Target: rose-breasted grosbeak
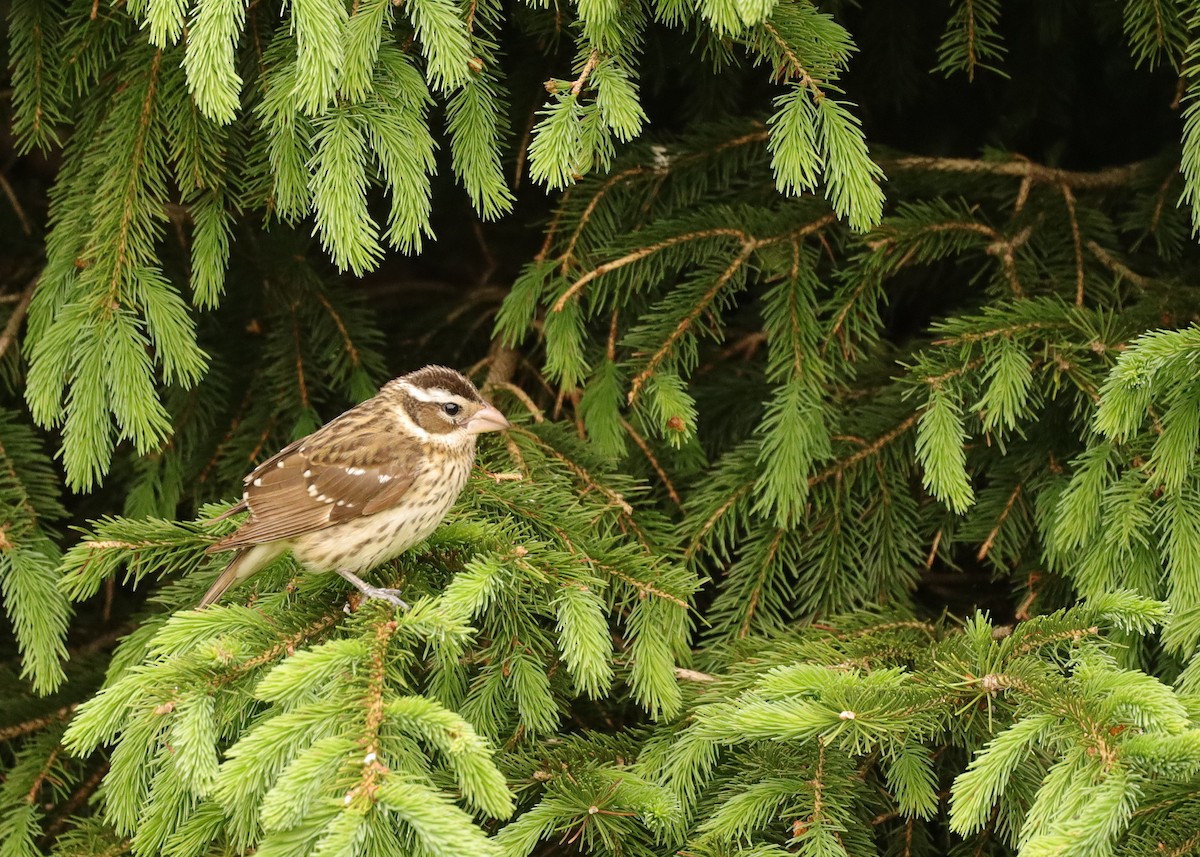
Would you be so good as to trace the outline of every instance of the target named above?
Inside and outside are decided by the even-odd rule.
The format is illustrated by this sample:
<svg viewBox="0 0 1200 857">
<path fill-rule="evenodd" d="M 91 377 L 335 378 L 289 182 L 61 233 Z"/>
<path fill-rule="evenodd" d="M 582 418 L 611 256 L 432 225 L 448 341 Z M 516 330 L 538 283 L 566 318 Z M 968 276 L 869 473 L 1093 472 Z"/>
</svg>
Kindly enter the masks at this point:
<svg viewBox="0 0 1200 857">
<path fill-rule="evenodd" d="M 429 537 L 453 504 L 465 484 L 473 462 L 477 434 L 509 428 L 506 418 L 483 399 L 467 377 L 442 366 L 429 366 L 388 382 L 377 395 L 335 418 L 314 433 L 294 442 L 261 464 L 245 478 L 243 500 L 226 514 L 249 510 L 249 516 L 235 532 L 209 547 L 209 552 L 238 551 L 200 602 L 200 608 L 213 603 L 232 585 L 251 576 L 289 549 L 300 563 L 311 571 L 334 571 L 368 595 L 406 607 L 394 591 L 369 586 L 358 575 Z"/>
</svg>

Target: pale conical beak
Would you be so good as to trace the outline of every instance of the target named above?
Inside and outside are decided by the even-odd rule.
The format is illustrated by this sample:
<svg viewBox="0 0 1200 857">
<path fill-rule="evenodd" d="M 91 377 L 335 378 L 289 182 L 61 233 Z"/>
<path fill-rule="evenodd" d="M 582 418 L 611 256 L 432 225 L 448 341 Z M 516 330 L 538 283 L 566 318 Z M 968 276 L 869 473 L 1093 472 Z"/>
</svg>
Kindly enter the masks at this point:
<svg viewBox="0 0 1200 857">
<path fill-rule="evenodd" d="M 508 429 L 511 425 L 501 412 L 493 406 L 487 405 L 472 416 L 465 426 L 466 431 L 471 434 L 477 434 Z"/>
</svg>

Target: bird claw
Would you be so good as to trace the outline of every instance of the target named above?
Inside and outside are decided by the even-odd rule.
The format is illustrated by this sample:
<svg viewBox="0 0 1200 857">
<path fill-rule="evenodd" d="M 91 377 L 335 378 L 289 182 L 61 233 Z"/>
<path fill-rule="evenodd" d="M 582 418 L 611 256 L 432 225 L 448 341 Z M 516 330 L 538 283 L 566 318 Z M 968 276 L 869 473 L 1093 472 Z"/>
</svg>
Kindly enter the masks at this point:
<svg viewBox="0 0 1200 857">
<path fill-rule="evenodd" d="M 404 610 L 411 610 L 410 605 L 400 597 L 400 590 L 369 586 L 361 591 L 367 598 L 384 600 Z"/>
<path fill-rule="evenodd" d="M 400 590 L 375 587 L 367 583 L 350 571 L 340 569 L 335 572 L 356 587 L 366 598 L 386 601 L 402 609 L 407 610 L 411 609 L 409 605 L 399 597 Z"/>
</svg>

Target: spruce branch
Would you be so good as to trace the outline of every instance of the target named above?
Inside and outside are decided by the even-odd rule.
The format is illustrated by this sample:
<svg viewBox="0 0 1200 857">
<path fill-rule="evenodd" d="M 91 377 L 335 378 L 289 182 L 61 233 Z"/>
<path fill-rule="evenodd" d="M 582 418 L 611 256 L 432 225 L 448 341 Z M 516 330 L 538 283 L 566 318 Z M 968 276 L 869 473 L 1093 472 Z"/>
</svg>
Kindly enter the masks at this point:
<svg viewBox="0 0 1200 857">
<path fill-rule="evenodd" d="M 74 703 L 62 707 L 48 714 L 39 716 L 20 723 L 14 724 L 0 728 L 0 741 L 9 741 L 13 739 L 34 733 L 56 723 L 68 720 L 79 703 Z"/>
<path fill-rule="evenodd" d="M 755 239 L 745 232 L 736 228 L 718 227 L 676 236 L 639 249 L 614 260 L 602 264 L 582 275 L 559 297 L 551 308 L 552 312 L 558 313 L 564 311 L 568 303 L 576 298 L 586 285 L 596 278 L 636 262 L 661 251 L 685 242 L 700 241 L 715 237 L 730 237 L 738 240 L 744 247 L 755 244 Z"/>
<path fill-rule="evenodd" d="M 661 463 L 657 459 L 645 438 L 625 419 L 621 418 L 620 422 L 625 431 L 634 441 L 653 468 L 671 499 L 681 510 L 683 505 L 681 497 Z"/>
<path fill-rule="evenodd" d="M 1014 177 L 1040 184 L 1070 188 L 1077 191 L 1093 191 L 1129 187 L 1154 168 L 1152 161 L 1139 161 L 1089 172 L 1048 167 L 1024 158 L 1000 161 L 977 159 L 917 156 L 883 157 L 879 161 L 881 167 L 892 172 L 909 170 L 918 171 L 960 173 Z"/>
<path fill-rule="evenodd" d="M 734 258 L 687 314 L 681 319 L 655 352 L 650 355 L 641 371 L 631 379 L 627 400 L 630 405 L 635 402 L 641 389 L 654 374 L 659 365 L 670 355 L 679 339 L 689 331 L 693 323 L 708 310 L 709 306 L 754 253 L 773 244 L 801 239 L 819 231 L 835 220 L 835 215 L 828 214 L 805 225 L 782 234 L 765 238 L 756 238 L 743 234 L 741 250 Z M 736 230 L 717 231 L 711 230 L 712 234 L 737 234 Z M 582 280 L 576 283 L 573 289 L 578 288 Z M 693 235 L 686 240 L 695 240 Z"/>
<path fill-rule="evenodd" d="M 1076 270 L 1076 281 L 1075 304 L 1082 307 L 1084 300 L 1085 276 L 1083 261 L 1083 249 L 1078 218 L 1076 212 L 1075 198 L 1071 188 L 1064 183 L 1061 187 L 1062 195 L 1067 208 L 1071 228 Z"/>
</svg>

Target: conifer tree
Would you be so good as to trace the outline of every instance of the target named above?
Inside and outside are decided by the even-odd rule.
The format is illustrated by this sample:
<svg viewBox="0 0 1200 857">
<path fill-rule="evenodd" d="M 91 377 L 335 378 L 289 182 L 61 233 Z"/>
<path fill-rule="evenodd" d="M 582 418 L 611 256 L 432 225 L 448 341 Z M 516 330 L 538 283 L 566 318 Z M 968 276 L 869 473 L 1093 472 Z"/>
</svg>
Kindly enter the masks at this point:
<svg viewBox="0 0 1200 857">
<path fill-rule="evenodd" d="M 1200 305 L 1190 279 L 1200 258 L 1200 12 L 1182 0 L 1039 4 L 953 0 L 945 7 L 807 0 L 189 0 L 14 0 L 6 5 L 8 86 L 0 214 L 0 599 L 0 857 L 36 855 L 433 855 L 743 855 L 1200 855 Z M 370 575 L 404 591 L 410 610 L 349 594 L 338 576 L 305 573 L 286 556 L 208 609 L 194 609 L 223 562 L 205 550 L 237 524 L 225 516 L 252 466 L 375 391 L 387 378 L 431 362 L 465 369 L 515 425 L 483 443 L 467 489 L 435 535 Z"/>
</svg>

